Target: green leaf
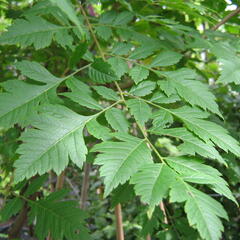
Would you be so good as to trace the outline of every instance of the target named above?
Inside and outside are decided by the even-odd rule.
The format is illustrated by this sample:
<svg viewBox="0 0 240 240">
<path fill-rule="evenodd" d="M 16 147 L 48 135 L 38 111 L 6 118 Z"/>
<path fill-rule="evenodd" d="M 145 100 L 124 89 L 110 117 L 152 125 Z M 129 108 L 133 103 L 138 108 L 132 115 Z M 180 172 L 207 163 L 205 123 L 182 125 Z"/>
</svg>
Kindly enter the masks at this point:
<svg viewBox="0 0 240 240">
<path fill-rule="evenodd" d="M 113 192 L 111 198 L 111 207 L 115 207 L 116 205 L 120 203 L 120 204 L 127 203 L 132 200 L 135 196 L 133 186 L 131 185 L 128 182 L 122 185 L 119 185 Z"/>
<path fill-rule="evenodd" d="M 75 11 L 70 1 L 66 0 L 50 0 L 51 2 L 57 6 L 66 14 L 69 19 L 70 20 L 77 26 L 79 31 L 83 37 L 85 36 L 85 32 L 84 32 L 82 24 L 77 16 Z"/>
<path fill-rule="evenodd" d="M 179 95 L 181 97 L 192 105 L 195 106 L 199 106 L 205 110 L 207 109 L 214 113 L 219 114 L 217 115 L 222 116 L 219 110 L 215 100 L 215 96 L 208 90 L 208 85 L 206 85 L 196 80 L 188 80 L 196 78 L 196 74 L 192 70 L 192 75 L 189 69 L 178 69 L 180 70 L 165 73 L 168 77 L 168 86 L 170 86 L 176 90 L 176 91 Z M 168 94 L 174 92 L 172 91 L 168 91 Z"/>
<path fill-rule="evenodd" d="M 16 197 L 14 198 L 9 200 L 5 203 L 4 207 L 0 210 L 1 221 L 5 221 L 9 220 L 12 216 L 16 215 L 22 208 L 24 204 L 24 202 L 20 199 Z"/>
<path fill-rule="evenodd" d="M 156 129 L 152 129 L 151 132 L 152 133 L 159 135 L 165 135 L 173 137 L 175 137 L 182 140 L 184 142 L 177 148 L 183 153 L 194 155 L 197 153 L 202 156 L 208 158 L 216 159 L 221 163 L 227 164 L 226 163 L 222 158 L 216 149 L 211 145 L 214 145 L 210 142 L 207 143 L 207 144 L 196 137 L 190 132 L 187 129 L 183 128 L 160 129 L 159 129 L 157 127 Z"/>
<path fill-rule="evenodd" d="M 23 126 L 29 123 L 31 118 L 37 111 L 36 107 L 38 106 L 40 102 L 48 102 L 52 99 L 50 95 L 56 95 L 56 87 L 65 79 L 55 77 L 43 67 L 39 63 L 26 61 L 23 61 L 16 64 L 16 66 L 23 74 L 32 79 L 45 84 L 46 85 L 39 85 L 29 84 L 19 80 L 10 80 L 6 82 L 1 83 L 1 85 L 5 90 L 7 92 L 0 93 L 0 126 L 7 128 L 12 127 L 16 122 Z"/>
<path fill-rule="evenodd" d="M 69 67 L 72 68 L 76 66 L 80 61 L 81 59 L 87 51 L 87 47 L 88 47 L 87 43 L 83 42 L 85 43 L 80 43 L 74 50 L 70 57 L 69 62 Z"/>
<path fill-rule="evenodd" d="M 240 70 L 239 71 L 240 63 L 240 59 L 236 51 L 232 45 L 231 47 L 231 44 L 227 42 L 214 42 L 210 48 L 211 51 L 215 54 L 220 65 L 221 76 L 219 77 L 218 82 L 220 82 L 226 84 L 233 82 L 236 84 L 240 84 L 240 76 L 239 78 Z"/>
<path fill-rule="evenodd" d="M 151 115 L 151 108 L 143 101 L 139 99 L 130 99 L 132 100 L 127 100 L 127 105 L 130 109 L 131 114 L 135 117 L 136 121 L 140 123 L 142 126 L 150 119 Z"/>
<path fill-rule="evenodd" d="M 30 196 L 35 193 L 35 192 L 39 190 L 40 186 L 41 188 L 42 186 L 46 181 L 48 177 L 48 175 L 46 174 L 44 175 L 43 175 L 33 179 L 32 178 L 30 182 L 29 180 L 29 184 L 25 192 L 24 191 L 24 196 L 26 197 Z"/>
<path fill-rule="evenodd" d="M 222 175 L 218 170 L 210 166 L 206 165 L 202 163 L 196 159 L 193 159 L 182 156 L 183 157 L 170 157 L 166 158 L 166 160 L 170 167 L 172 168 L 180 174 L 181 178 L 185 181 L 193 183 L 202 184 L 209 184 L 210 189 L 211 188 L 218 193 L 223 195 L 229 199 L 237 203 L 234 197 L 229 189 L 227 182 L 221 177 Z"/>
<path fill-rule="evenodd" d="M 203 140 L 207 143 L 209 143 L 209 139 L 210 140 L 215 143 L 215 145 L 221 148 L 225 151 L 227 152 L 229 151 L 233 153 L 238 156 L 240 156 L 240 148 L 239 144 L 235 139 L 230 136 L 227 130 L 213 122 L 201 119 L 199 118 L 205 117 L 200 113 L 201 114 L 196 113 L 196 114 L 189 112 L 188 108 L 183 107 L 178 109 L 170 110 L 170 112 L 180 119 L 185 123 L 187 128 L 193 132 Z"/>
<path fill-rule="evenodd" d="M 134 16 L 132 12 L 127 11 L 123 11 L 123 12 L 118 13 L 116 17 L 113 22 L 113 25 L 125 25 L 130 22 L 133 18 Z"/>
<path fill-rule="evenodd" d="M 108 59 L 108 63 L 109 63 L 116 74 L 120 79 L 124 74 L 128 72 L 128 66 L 125 60 L 124 60 L 119 57 L 113 57 Z"/>
<path fill-rule="evenodd" d="M 180 99 L 178 95 L 174 94 L 167 96 L 163 93 L 160 91 L 158 91 L 154 93 L 150 100 L 151 101 L 156 103 L 165 104 L 174 103 L 178 101 L 180 101 Z"/>
<path fill-rule="evenodd" d="M 159 163 L 149 163 L 142 166 L 135 175 L 131 178 L 130 182 L 131 184 L 135 184 L 134 188 L 137 195 L 140 195 L 141 197 L 142 202 L 150 204 L 150 208 L 153 208 L 161 202 L 164 197 L 166 197 L 167 194 L 171 186 L 175 179 L 175 175 L 173 171 L 165 164 Z"/>
<path fill-rule="evenodd" d="M 116 108 L 111 108 L 105 112 L 105 116 L 108 122 L 111 126 L 114 129 L 120 132 L 128 132 L 129 124 L 126 118 L 121 110 Z"/>
<path fill-rule="evenodd" d="M 51 170 L 59 174 L 62 172 L 69 162 L 69 158 L 79 167 L 81 167 L 86 158 L 87 149 L 85 145 L 82 132 L 85 125 L 93 116 L 83 116 L 79 115 L 67 108 L 59 105 L 49 105 L 44 108 L 44 113 L 40 114 L 31 124 L 35 127 L 26 130 L 21 137 L 23 144 L 19 147 L 18 152 L 21 156 L 15 161 L 14 165 L 16 169 L 15 174 L 15 182 L 30 178 L 38 173 L 41 175 Z"/>
<path fill-rule="evenodd" d="M 164 110 L 159 110 L 155 112 L 154 112 L 152 116 L 153 122 L 153 127 L 154 129 L 156 128 L 160 128 L 168 126 L 166 125 L 171 125 L 173 123 L 173 119 L 172 115 L 168 112 Z"/>
<path fill-rule="evenodd" d="M 112 69 L 110 64 L 106 62 L 105 62 L 101 59 L 95 59 L 95 60 L 89 69 L 89 75 L 90 79 L 97 83 L 104 84 L 104 83 L 108 83 L 119 80 L 119 78 L 114 72 Z"/>
<path fill-rule="evenodd" d="M 129 74 L 134 81 L 136 85 L 137 84 L 148 77 L 149 73 L 149 70 L 138 65 L 136 65 L 136 66 L 132 68 L 129 72 Z"/>
<path fill-rule="evenodd" d="M 100 95 L 104 98 L 108 100 L 117 101 L 119 100 L 119 97 L 115 91 L 114 91 L 110 88 L 109 88 L 102 86 L 93 86 L 93 89 Z"/>
<path fill-rule="evenodd" d="M 112 52 L 112 54 L 122 55 L 125 55 L 129 53 L 129 52 L 133 46 L 131 43 L 127 43 L 120 42 L 116 43 L 113 47 Z"/>
<path fill-rule="evenodd" d="M 151 152 L 146 144 L 144 139 L 140 139 L 129 135 L 123 134 L 115 134 L 115 137 L 122 141 L 120 142 L 116 142 L 106 141 L 102 143 L 95 145 L 92 151 L 101 152 L 97 157 L 95 163 L 101 165 L 100 170 L 100 176 L 104 177 L 105 189 L 105 196 L 109 195 L 110 192 L 120 184 L 123 184 L 130 179 L 130 178 L 143 164 L 148 163 L 152 161 Z"/>
<path fill-rule="evenodd" d="M 69 98 L 80 105 L 84 106 L 88 108 L 98 110 L 102 110 L 103 108 L 91 95 L 91 91 L 89 87 L 85 84 L 77 79 L 73 77 L 72 77 L 66 81 L 66 86 L 72 90 L 71 92 L 62 93 L 61 95 L 65 96 Z M 87 88 L 87 92 L 86 90 Z"/>
<path fill-rule="evenodd" d="M 219 59 L 220 64 L 221 68 L 221 75 L 218 80 L 217 82 L 220 82 L 226 84 L 233 82 L 236 84 L 240 84 L 240 76 L 239 78 L 240 72 L 240 58 L 235 56 L 234 55 L 232 59 Z"/>
<path fill-rule="evenodd" d="M 17 62 L 15 65 L 17 69 L 21 71 L 22 74 L 31 79 L 35 80 L 39 82 L 49 83 L 59 81 L 60 78 L 58 78 L 53 75 L 45 68 L 40 64 L 36 62 L 24 61 L 20 61 L 22 62 Z"/>
<path fill-rule="evenodd" d="M 3 33 L 0 37 L 0 44 L 4 44 L 9 45 L 18 44 L 22 47 L 27 47 L 33 45 L 35 49 L 39 49 L 47 47 L 50 45 L 54 38 L 63 47 L 72 45 L 73 38 L 68 34 L 69 27 L 66 27 L 53 24 L 38 16 L 33 16 L 29 15 L 24 19 L 19 19 L 15 21 L 9 28 L 7 32 Z M 60 37 L 64 34 L 64 38 Z"/>
<path fill-rule="evenodd" d="M 137 86 L 133 86 L 130 91 L 131 94 L 138 96 L 145 96 L 149 94 L 154 90 L 156 86 L 155 82 L 149 81 L 144 81 L 140 83 Z"/>
<path fill-rule="evenodd" d="M 104 141 L 109 139 L 111 137 L 110 133 L 111 133 L 110 129 L 102 125 L 98 122 L 96 118 L 94 118 L 88 122 L 86 126 L 87 126 L 87 129 L 89 133 L 98 139 L 100 139 Z"/>
<path fill-rule="evenodd" d="M 35 230 L 36 235 L 39 240 L 43 240 L 47 237 L 50 232 L 52 239 L 61 239 L 86 240 L 91 239 L 85 226 L 85 222 L 84 221 L 87 216 L 82 210 L 78 208 L 78 202 L 69 200 L 65 201 L 55 199 L 54 193 L 47 197 L 47 198 L 35 201 L 29 201 L 30 209 L 29 218 L 30 216 L 31 221 L 34 221 L 36 225 Z"/>
<path fill-rule="evenodd" d="M 147 57 L 153 54 L 154 52 L 155 51 L 160 49 L 158 48 L 160 48 L 158 44 L 146 44 L 142 46 L 135 49 L 131 55 L 128 57 L 131 59 L 142 59 Z"/>
<path fill-rule="evenodd" d="M 171 191 L 171 201 L 173 202 L 181 200 L 182 201 L 186 201 L 185 206 L 185 210 L 190 225 L 197 229 L 203 239 L 210 240 L 219 240 L 221 237 L 221 231 L 223 231 L 223 226 L 220 220 L 220 216 L 222 218 L 228 219 L 227 215 L 221 204 L 209 196 L 190 186 L 189 184 L 185 183 L 179 178 L 179 184 L 176 184 Z"/>
<path fill-rule="evenodd" d="M 111 28 L 107 26 L 98 26 L 94 29 L 96 30 L 98 36 L 102 38 L 102 39 L 106 41 L 109 40 L 113 33 Z"/>
<path fill-rule="evenodd" d="M 172 65 L 178 63 L 182 57 L 182 55 L 176 52 L 168 51 L 163 51 L 155 57 L 152 61 L 150 65 L 150 67 L 163 67 Z"/>
</svg>

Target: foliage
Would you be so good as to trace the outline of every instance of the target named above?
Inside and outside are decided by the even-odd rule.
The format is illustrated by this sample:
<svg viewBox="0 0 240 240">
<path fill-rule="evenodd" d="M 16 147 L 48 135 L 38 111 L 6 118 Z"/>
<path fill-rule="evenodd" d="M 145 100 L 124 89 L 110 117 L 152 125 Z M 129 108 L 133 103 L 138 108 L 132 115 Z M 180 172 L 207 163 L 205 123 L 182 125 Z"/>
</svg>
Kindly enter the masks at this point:
<svg viewBox="0 0 240 240">
<path fill-rule="evenodd" d="M 237 160 L 240 156 L 239 133 L 240 80 L 239 73 L 240 60 L 239 55 L 239 29 L 236 15 L 216 31 L 210 29 L 227 14 L 226 1 L 132 1 L 119 0 L 113 1 L 93 1 L 41 0 L 33 4 L 27 1 L 15 6 L 16 1 L 0 1 L 0 9 L 4 16 L 12 16 L 11 26 L 4 25 L 0 38 L 0 49 L 3 69 L 0 82 L 0 138 L 1 190 L 6 202 L 0 213 L 1 221 L 13 220 L 17 222 L 23 211 L 27 211 L 29 229 L 34 229 L 32 235 L 42 240 L 49 236 L 53 239 L 91 239 L 115 239 L 112 213 L 106 208 L 115 206 L 119 203 L 123 205 L 123 220 L 127 214 L 130 220 L 123 223 L 127 239 L 145 239 L 149 233 L 153 239 L 195 239 L 218 240 L 223 236 L 227 239 L 236 239 L 240 237 L 235 225 L 230 226 L 228 222 L 235 221 L 237 209 L 240 171 Z M 80 184 L 83 198 L 86 176 L 86 168 L 91 164 L 89 198 L 92 204 L 85 210 L 80 210 L 78 206 Z M 59 190 L 63 175 L 74 191 Z M 83 184 L 79 182 L 79 176 L 83 177 Z M 84 165 L 84 177 L 82 171 Z"/>
</svg>

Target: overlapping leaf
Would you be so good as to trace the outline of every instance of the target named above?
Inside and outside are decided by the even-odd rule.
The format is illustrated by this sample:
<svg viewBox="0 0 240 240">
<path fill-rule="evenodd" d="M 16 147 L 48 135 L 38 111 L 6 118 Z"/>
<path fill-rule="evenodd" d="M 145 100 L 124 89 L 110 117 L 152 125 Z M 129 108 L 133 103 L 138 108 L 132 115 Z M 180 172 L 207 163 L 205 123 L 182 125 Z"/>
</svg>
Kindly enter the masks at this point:
<svg viewBox="0 0 240 240">
<path fill-rule="evenodd" d="M 209 158 L 216 159 L 221 163 L 225 163 L 225 162 L 216 149 L 211 145 L 214 145 L 210 142 L 206 143 L 201 140 L 195 136 L 185 128 L 180 128 L 160 129 L 157 128 L 150 131 L 155 134 L 172 136 L 182 140 L 185 143 L 183 143 L 178 147 L 181 152 L 189 154 L 194 155 L 197 153 L 202 156 Z"/>
<path fill-rule="evenodd" d="M 184 182 L 181 178 L 178 178 L 178 183 L 175 184 L 170 193 L 172 202 L 181 202 L 186 201 L 185 206 L 185 211 L 187 215 L 188 221 L 191 226 L 197 229 L 203 239 L 208 240 L 219 240 L 221 237 L 221 233 L 223 230 L 223 226 L 220 220 L 220 218 L 228 219 L 227 215 L 222 205 L 215 200 L 209 196 L 192 187 L 188 184 Z"/>
<path fill-rule="evenodd" d="M 237 156 L 240 156 L 240 147 L 238 142 L 234 138 L 229 135 L 228 131 L 221 126 L 213 122 L 203 119 L 204 118 L 208 117 L 208 113 L 200 111 L 199 109 L 187 107 L 188 106 L 185 106 L 177 109 L 163 109 L 163 111 L 171 114 L 175 116 L 182 121 L 183 121 L 188 129 L 193 132 L 203 140 L 207 143 L 208 143 L 210 139 L 215 145 L 221 148 L 225 151 L 227 152 L 229 151 L 233 153 Z"/>
<path fill-rule="evenodd" d="M 133 176 L 141 166 L 152 161 L 151 152 L 146 143 L 144 139 L 140 139 L 126 134 L 115 134 L 115 137 L 122 141 L 120 142 L 108 141 L 95 145 L 91 151 L 100 152 L 97 157 L 95 161 L 96 164 L 101 165 L 100 170 L 100 176 L 104 177 L 105 189 L 105 197 L 115 188 L 120 184 L 123 184 Z"/>
<path fill-rule="evenodd" d="M 119 80 L 119 78 L 113 70 L 110 64 L 100 59 L 95 59 L 94 63 L 93 63 L 89 69 L 89 76 L 94 82 L 99 83 L 107 83 Z"/>
<path fill-rule="evenodd" d="M 113 108 L 106 111 L 105 116 L 108 122 L 111 126 L 114 129 L 120 132 L 128 132 L 129 124 L 129 123 L 124 115 L 124 114 L 121 110 L 116 108 Z"/>
<path fill-rule="evenodd" d="M 216 169 L 210 166 L 204 164 L 198 160 L 197 159 L 193 159 L 182 156 L 183 157 L 168 157 L 167 159 L 167 163 L 176 171 L 180 174 L 184 181 L 201 184 L 209 184 L 209 185 L 213 190 L 222 195 L 223 195 L 236 203 L 236 201 L 230 190 L 229 190 L 227 182 L 221 177 L 221 173 Z"/>
<path fill-rule="evenodd" d="M 84 106 L 88 108 L 98 110 L 102 110 L 103 108 L 91 95 L 91 91 L 89 87 L 85 84 L 77 79 L 73 77 L 72 78 L 67 80 L 66 84 L 71 90 L 72 91 L 60 94 L 69 98 L 80 105 Z"/>
<path fill-rule="evenodd" d="M 143 126 L 151 117 L 151 108 L 143 101 L 139 99 L 132 99 L 127 101 L 127 105 L 129 108 L 131 113 L 139 123 Z"/>
<path fill-rule="evenodd" d="M 175 180 L 175 175 L 173 171 L 165 164 L 161 164 L 149 163 L 142 166 L 135 175 L 131 178 L 130 183 L 135 184 L 134 188 L 137 195 L 140 195 L 143 202 L 149 204 L 151 208 L 160 203 L 164 197 L 166 197 L 169 190 L 172 184 Z"/>
</svg>

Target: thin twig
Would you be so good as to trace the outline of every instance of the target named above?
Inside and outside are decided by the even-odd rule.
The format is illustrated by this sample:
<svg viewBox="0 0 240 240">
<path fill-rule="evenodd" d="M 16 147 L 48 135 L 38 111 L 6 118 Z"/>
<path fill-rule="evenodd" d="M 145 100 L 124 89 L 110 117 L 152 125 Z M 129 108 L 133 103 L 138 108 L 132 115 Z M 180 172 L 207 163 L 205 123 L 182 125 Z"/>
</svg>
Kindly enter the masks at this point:
<svg viewBox="0 0 240 240">
<path fill-rule="evenodd" d="M 239 13 L 240 13 L 240 7 L 239 7 L 233 11 L 222 19 L 221 21 L 211 28 L 211 30 L 215 31 L 216 30 L 222 25 L 224 24 L 231 18 Z"/>
</svg>

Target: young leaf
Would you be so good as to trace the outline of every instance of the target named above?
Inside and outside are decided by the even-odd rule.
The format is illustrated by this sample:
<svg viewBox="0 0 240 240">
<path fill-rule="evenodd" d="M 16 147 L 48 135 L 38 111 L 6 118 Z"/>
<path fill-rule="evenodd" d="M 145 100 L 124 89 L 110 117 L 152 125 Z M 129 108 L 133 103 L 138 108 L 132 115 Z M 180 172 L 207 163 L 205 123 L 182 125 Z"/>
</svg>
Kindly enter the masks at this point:
<svg viewBox="0 0 240 240">
<path fill-rule="evenodd" d="M 1 83 L 1 86 L 7 91 L 0 94 L 0 126 L 7 128 L 11 127 L 13 124 L 18 123 L 23 126 L 29 123 L 29 121 L 36 112 L 36 108 L 41 101 L 49 102 L 50 95 L 55 94 L 55 90 L 58 85 L 65 79 L 61 78 L 58 78 L 54 76 L 38 63 L 34 62 L 24 61 L 16 64 L 16 66 L 23 74 L 32 79 L 45 84 L 46 85 L 39 85 L 29 84 L 19 80 L 10 80 L 6 82 Z"/>
<path fill-rule="evenodd" d="M 179 101 L 180 101 L 180 99 L 178 95 L 176 94 L 174 94 L 167 96 L 163 93 L 160 91 L 158 91 L 154 93 L 150 100 L 151 101 L 156 103 L 165 104 L 173 103 Z"/>
<path fill-rule="evenodd" d="M 127 101 L 127 105 L 130 109 L 131 114 L 135 117 L 135 118 L 142 126 L 150 119 L 151 115 L 151 108 L 143 101 L 139 99 L 132 99 Z"/>
<path fill-rule="evenodd" d="M 164 197 L 166 197 L 167 194 L 171 186 L 175 179 L 175 175 L 173 171 L 165 164 L 159 163 L 149 163 L 142 166 L 135 175 L 131 178 L 130 182 L 131 184 L 135 184 L 134 188 L 137 195 L 140 195 L 141 197 L 142 202 L 150 204 L 150 208 L 153 208 L 161 202 Z"/>
<path fill-rule="evenodd" d="M 94 63 L 93 63 L 89 69 L 89 76 L 94 82 L 102 84 L 107 83 L 108 83 L 119 80 L 119 78 L 114 72 L 112 69 L 110 64 L 106 62 L 105 62 L 101 59 L 95 59 Z"/>
<path fill-rule="evenodd" d="M 149 94 L 154 90 L 156 86 L 155 82 L 149 81 L 144 81 L 142 82 L 136 86 L 133 86 L 130 91 L 131 94 L 138 96 L 145 96 Z"/>
<path fill-rule="evenodd" d="M 160 48 L 158 44 L 144 44 L 143 46 L 136 48 L 133 52 L 129 57 L 129 58 L 134 59 L 142 59 L 147 57 L 153 54 L 154 52 L 155 51 L 160 49 L 158 48 Z"/>
<path fill-rule="evenodd" d="M 91 91 L 89 87 L 85 84 L 77 79 L 73 77 L 66 81 L 66 85 L 73 91 L 60 94 L 69 98 L 80 105 L 84 106 L 88 108 L 97 110 L 101 110 L 104 108 L 90 95 L 91 93 Z M 88 91 L 85 90 L 88 89 Z"/>
<path fill-rule="evenodd" d="M 97 157 L 95 161 L 96 164 L 101 165 L 100 170 L 100 174 L 104 179 L 105 187 L 105 191 L 104 195 L 107 196 L 115 188 L 120 184 L 123 184 L 130 179 L 130 178 L 143 164 L 148 163 L 152 161 L 151 152 L 146 144 L 144 139 L 140 139 L 129 135 L 123 134 L 115 134 L 114 136 L 122 142 L 116 142 L 106 141 L 102 143 L 95 145 L 91 151 L 100 152 Z"/>
<path fill-rule="evenodd" d="M 131 43 L 117 42 L 119 43 L 117 43 L 113 46 L 112 53 L 113 54 L 121 55 L 125 55 L 129 53 L 129 52 L 133 46 Z"/>
<path fill-rule="evenodd" d="M 119 97 L 115 91 L 114 91 L 110 88 L 109 88 L 102 86 L 93 86 L 93 89 L 100 95 L 104 98 L 108 100 L 117 101 L 119 100 Z"/>
<path fill-rule="evenodd" d="M 172 115 L 168 112 L 163 110 L 159 110 L 155 112 L 154 112 L 152 116 L 153 122 L 153 131 L 158 128 L 163 128 L 167 126 L 167 125 L 171 125 L 173 123 L 173 119 Z"/>
<path fill-rule="evenodd" d="M 129 74 L 134 81 L 136 85 L 137 84 L 148 77 L 149 73 L 149 70 L 138 65 L 136 65 L 136 66 L 132 68 L 129 72 Z"/>
<path fill-rule="evenodd" d="M 175 137 L 182 140 L 185 143 L 183 143 L 179 146 L 178 147 L 181 152 L 188 154 L 195 155 L 195 153 L 197 153 L 207 158 L 217 159 L 220 163 L 222 163 L 226 164 L 225 162 L 216 149 L 211 145 L 214 145 L 210 142 L 206 143 L 202 141 L 198 138 L 196 137 L 190 132 L 185 128 L 180 128 L 162 129 L 156 128 L 151 130 L 151 134 L 152 133 L 160 135 L 165 135 Z"/>
<path fill-rule="evenodd" d="M 106 41 L 109 40 L 109 39 L 112 35 L 113 33 L 111 28 L 107 26 L 97 26 L 95 29 L 97 33 L 98 36 L 102 38 L 102 39 Z"/>
<path fill-rule="evenodd" d="M 96 119 L 97 118 L 94 118 L 88 122 L 87 125 L 86 124 L 89 133 L 98 139 L 100 139 L 104 141 L 110 138 L 111 137 L 110 133 L 111 133 L 110 129 L 100 124 Z"/>
<path fill-rule="evenodd" d="M 111 126 L 114 129 L 120 132 L 128 132 L 129 124 L 123 113 L 120 109 L 115 108 L 111 108 L 105 112 L 105 116 L 108 122 Z"/>
<path fill-rule="evenodd" d="M 49 105 L 44 109 L 44 113 L 40 114 L 32 124 L 36 128 L 31 128 L 26 130 L 21 137 L 21 139 L 24 143 L 19 147 L 18 152 L 21 156 L 15 161 L 14 165 L 16 169 L 15 174 L 15 182 L 18 182 L 26 178 L 30 178 L 38 173 L 40 175 L 52 170 L 58 174 L 62 172 L 69 162 L 69 158 L 79 167 L 81 167 L 86 158 L 87 149 L 84 143 L 82 132 L 86 122 L 90 120 L 93 116 L 81 116 L 67 108 L 59 105 Z"/>
<path fill-rule="evenodd" d="M 134 16 L 132 12 L 126 11 L 122 11 L 124 12 L 121 12 L 118 14 L 117 15 L 113 22 L 113 25 L 125 25 L 130 22 L 133 18 Z"/>
<path fill-rule="evenodd" d="M 125 60 L 122 59 L 118 57 L 113 57 L 108 59 L 108 63 L 112 66 L 112 68 L 118 77 L 121 78 L 124 74 L 128 72 L 128 66 Z"/>
<path fill-rule="evenodd" d="M 172 65 L 178 63 L 179 61 L 182 57 L 182 55 L 176 52 L 168 51 L 163 51 L 154 58 L 150 65 L 150 67 L 163 67 Z"/>
<path fill-rule="evenodd" d="M 35 49 L 39 49 L 44 48 L 49 46 L 54 38 L 58 43 L 64 47 L 67 45 L 72 45 L 73 38 L 68 34 L 69 27 L 66 27 L 53 24 L 38 16 L 33 16 L 29 15 L 24 19 L 19 19 L 14 21 L 13 25 L 9 27 L 8 31 L 4 33 L 0 36 L 0 44 L 4 44 L 9 45 L 18 44 L 22 47 L 27 47 L 33 45 Z M 59 38 L 63 33 L 66 38 Z"/>
</svg>

